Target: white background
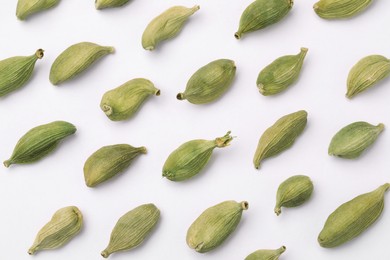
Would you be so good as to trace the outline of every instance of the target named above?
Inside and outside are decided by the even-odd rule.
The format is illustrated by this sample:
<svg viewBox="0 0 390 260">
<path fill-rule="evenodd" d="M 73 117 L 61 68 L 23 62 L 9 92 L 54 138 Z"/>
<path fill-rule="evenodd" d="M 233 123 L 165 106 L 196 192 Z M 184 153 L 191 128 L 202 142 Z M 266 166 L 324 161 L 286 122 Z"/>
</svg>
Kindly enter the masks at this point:
<svg viewBox="0 0 390 260">
<path fill-rule="evenodd" d="M 313 1 L 296 1 L 291 13 L 281 22 L 264 30 L 245 35 L 239 42 L 234 37 L 241 13 L 251 1 L 134 0 L 122 8 L 102 11 L 95 10 L 93 1 L 65 0 L 52 10 L 39 14 L 24 22 L 18 21 L 15 15 L 16 1 L 3 0 L 0 10 L 0 59 L 21 55 L 32 55 L 38 47 L 45 49 L 45 58 L 38 61 L 31 81 L 22 89 L 0 100 L 0 159 L 8 159 L 18 139 L 32 127 L 56 120 L 67 120 L 78 127 L 77 133 L 63 142 L 55 152 L 37 163 L 0 169 L 0 259 L 11 260 L 33 259 L 101 259 L 100 253 L 107 245 L 111 231 L 119 217 L 140 204 L 152 202 L 161 210 L 161 221 L 152 236 L 140 247 L 132 251 L 114 254 L 111 259 L 243 259 L 254 250 L 262 248 L 275 248 L 285 245 L 288 249 L 281 259 L 299 260 L 306 259 L 326 260 L 389 259 L 390 221 L 389 199 L 381 218 L 360 237 L 336 249 L 322 249 L 317 242 L 317 237 L 327 217 L 336 207 L 358 195 L 372 190 L 390 180 L 390 134 L 385 130 L 374 145 L 357 160 L 345 160 L 327 156 L 327 148 L 331 137 L 342 127 L 355 121 L 390 124 L 389 79 L 352 100 L 345 99 L 347 71 L 361 58 L 372 53 L 389 56 L 390 36 L 390 1 L 376 1 L 362 14 L 352 19 L 340 21 L 321 20 L 312 10 Z M 203 210 L 220 202 L 231 199 L 239 201 L 248 200 L 250 207 L 236 231 L 223 245 L 212 252 L 202 255 L 188 248 L 185 239 L 187 229 Z M 183 183 L 173 183 L 161 177 L 162 165 L 169 154 L 183 142 L 194 139 L 212 139 L 225 134 L 229 130 L 237 137 L 228 148 L 216 149 L 208 166 L 199 176 Z M 234 59 L 237 65 L 236 79 L 230 90 L 216 103 L 198 106 L 175 99 L 176 94 L 184 90 L 187 80 L 197 69 L 211 61 L 220 58 Z M 103 146 L 118 143 L 148 147 L 148 154 L 140 156 L 124 174 L 94 189 L 85 187 L 82 166 L 90 154 Z M 152 80 L 162 93 L 160 97 L 152 97 L 132 120 L 112 123 L 98 107 L 103 93 L 135 77 L 144 77 Z M 308 110 L 308 126 L 293 147 L 279 156 L 265 160 L 260 171 L 253 168 L 252 159 L 259 138 L 263 131 L 282 116 L 301 109 Z M 50 67 L 56 57 L 69 46 L 83 40 L 116 47 L 116 53 L 105 57 L 85 74 L 60 86 L 52 86 L 48 80 Z M 74 204 L 83 212 L 85 225 L 81 233 L 65 246 L 57 250 L 39 252 L 37 256 L 28 256 L 27 251 L 39 230 L 58 208 Z M 298 53 L 301 46 L 309 48 L 300 79 L 294 86 L 278 96 L 264 97 L 259 94 L 255 84 L 258 72 L 279 56 Z M 202 8 L 190 20 L 178 37 L 161 45 L 152 53 L 141 48 L 141 34 L 151 19 L 173 5 L 192 6 L 198 3 Z M 299 208 L 287 209 L 277 218 L 273 211 L 277 187 L 283 181 L 294 174 L 305 174 L 313 179 L 315 190 L 311 200 Z"/>
</svg>

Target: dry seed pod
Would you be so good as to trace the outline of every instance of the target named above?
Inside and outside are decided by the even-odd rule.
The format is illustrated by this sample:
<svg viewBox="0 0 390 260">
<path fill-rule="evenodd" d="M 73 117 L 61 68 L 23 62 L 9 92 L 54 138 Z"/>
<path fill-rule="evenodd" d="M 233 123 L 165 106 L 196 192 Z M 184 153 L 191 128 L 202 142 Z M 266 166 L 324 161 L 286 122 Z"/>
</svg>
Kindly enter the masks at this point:
<svg viewBox="0 0 390 260">
<path fill-rule="evenodd" d="M 101 252 L 101 255 L 105 258 L 109 257 L 112 253 L 120 251 L 129 250 L 134 248 L 141 244 L 147 237 L 151 232 L 156 225 L 158 221 L 160 216 L 160 212 L 158 208 L 153 204 L 144 204 L 128 212 L 119 219 L 112 231 L 109 244 L 106 249 Z"/>
<path fill-rule="evenodd" d="M 284 246 L 283 246 L 278 249 L 272 250 L 258 250 L 252 253 L 245 258 L 245 260 L 278 260 L 281 254 L 282 254 L 286 251 L 286 247 Z"/>
<path fill-rule="evenodd" d="M 277 94 L 285 90 L 286 89 L 297 80 L 300 74 L 304 59 L 308 50 L 307 48 L 301 48 L 300 54 L 295 55 L 291 55 L 283 56 L 277 59 L 270 64 L 261 71 L 258 76 L 257 81 L 257 86 L 261 94 L 265 96 Z"/>
<path fill-rule="evenodd" d="M 64 245 L 71 240 L 74 236 L 78 234 L 83 224 L 83 219 L 82 214 L 78 208 L 74 206 L 71 206 L 62 208 L 55 212 L 52 218 L 38 233 L 32 246 L 27 252 L 31 255 L 40 250 L 54 249 Z"/>
<path fill-rule="evenodd" d="M 330 155 L 351 159 L 359 157 L 367 148 L 373 144 L 379 135 L 384 129 L 384 124 L 379 124 L 376 126 L 370 124 L 366 122 L 356 122 L 346 126 L 339 131 L 332 139 L 328 149 L 329 156 Z"/>
<path fill-rule="evenodd" d="M 390 188 L 390 184 L 386 183 L 375 190 L 371 192 L 360 195 L 338 207 L 327 219 L 323 228 L 318 237 L 318 241 L 321 246 L 327 248 L 331 248 L 339 246 L 349 241 L 358 236 L 376 221 L 382 213 L 384 206 L 384 196 L 386 191 Z"/>
<path fill-rule="evenodd" d="M 296 207 L 306 202 L 311 196 L 314 188 L 312 182 L 309 177 L 302 175 L 297 175 L 289 178 L 282 183 L 280 185 L 277 192 L 275 209 L 274 210 L 278 217 L 281 213 L 281 207 Z"/>
<path fill-rule="evenodd" d="M 220 245 L 233 233 L 240 222 L 243 210 L 248 210 L 248 203 L 245 201 L 239 203 L 235 201 L 225 201 L 207 209 L 192 223 L 187 232 L 186 241 L 189 247 L 200 253 L 204 253 L 212 250 Z"/>
<path fill-rule="evenodd" d="M 120 7 L 124 5 L 130 1 L 131 0 L 95 0 L 95 5 L 96 9 L 100 10 L 103 9 L 107 8 Z"/>
<path fill-rule="evenodd" d="M 142 36 L 142 45 L 145 50 L 154 50 L 159 43 L 165 40 L 175 37 L 182 29 L 185 24 L 189 18 L 191 16 L 201 8 L 197 4 L 195 7 L 189 8 L 182 6 L 175 6 L 170 8 L 155 18 L 149 23 L 144 32 Z"/>
<path fill-rule="evenodd" d="M 319 2 L 315 3 L 313 7 L 318 16 L 324 19 L 335 19 L 348 18 L 356 15 L 363 11 L 371 4 L 372 0 L 320 0 Z"/>
<path fill-rule="evenodd" d="M 0 61 L 0 97 L 7 95 L 13 91 L 18 89 L 25 85 L 31 77 L 34 69 L 35 64 L 38 59 L 42 59 L 44 55 L 44 51 L 40 48 L 36 53 L 30 56 L 18 56 L 5 59 Z"/>
<path fill-rule="evenodd" d="M 20 20 L 24 20 L 31 15 L 52 8 L 57 5 L 60 1 L 61 0 L 18 0 L 16 11 L 16 15 Z"/>
<path fill-rule="evenodd" d="M 141 78 L 137 78 L 129 81 L 120 86 L 105 93 L 102 98 L 100 105 L 101 108 L 110 120 L 115 121 L 125 120 L 133 116 L 140 108 L 143 103 L 152 95 L 160 96 L 160 90 L 156 88 L 152 82 L 146 79 Z"/>
<path fill-rule="evenodd" d="M 212 155 L 213 150 L 217 147 L 221 148 L 225 147 L 229 145 L 233 138 L 230 134 L 230 130 L 225 136 L 217 138 L 214 140 L 192 140 L 187 142 L 183 144 L 170 154 L 165 163 L 162 172 L 163 172 L 162 176 L 172 181 L 182 181 L 190 178 L 196 175 L 205 167 Z"/>
<path fill-rule="evenodd" d="M 21 137 L 17 143 L 11 156 L 8 160 L 4 161 L 4 165 L 8 167 L 12 164 L 26 164 L 31 163 L 37 161 L 41 159 L 53 151 L 58 145 L 62 140 L 76 132 L 76 127 L 68 122 L 62 121 L 55 121 L 48 124 L 41 125 L 31 129 L 26 134 Z"/>
<path fill-rule="evenodd" d="M 58 85 L 65 81 L 73 78 L 87 69 L 94 63 L 98 60 L 107 55 L 114 52 L 114 48 L 112 47 L 101 46 L 94 43 L 86 42 L 82 42 L 73 45 L 69 47 L 58 56 L 52 65 L 50 72 L 50 80 L 53 85 Z"/>
<path fill-rule="evenodd" d="M 182 100 L 186 99 L 193 104 L 203 104 L 211 102 L 216 100 L 221 97 L 224 92 L 229 88 L 233 81 L 235 76 L 236 71 L 236 67 L 234 61 L 226 59 L 220 59 L 209 63 L 199 69 L 192 75 L 187 84 L 186 88 L 184 92 L 177 95 L 177 99 Z"/>
</svg>

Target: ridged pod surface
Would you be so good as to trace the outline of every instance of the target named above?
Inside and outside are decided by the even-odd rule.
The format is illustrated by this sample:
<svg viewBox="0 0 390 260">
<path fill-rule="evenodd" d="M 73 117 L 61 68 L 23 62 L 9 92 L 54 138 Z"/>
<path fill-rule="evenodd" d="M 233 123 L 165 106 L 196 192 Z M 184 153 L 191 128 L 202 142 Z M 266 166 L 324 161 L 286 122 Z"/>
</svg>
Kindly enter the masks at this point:
<svg viewBox="0 0 390 260">
<path fill-rule="evenodd" d="M 320 0 L 319 2 L 315 3 L 313 7 L 318 16 L 325 19 L 337 19 L 353 17 L 363 11 L 371 4 L 372 0 Z"/>
<path fill-rule="evenodd" d="M 96 9 L 100 10 L 102 9 L 109 8 L 120 7 L 124 5 L 130 1 L 131 0 L 95 0 L 95 5 Z"/>
<path fill-rule="evenodd" d="M 245 260 L 278 260 L 281 254 L 282 254 L 286 251 L 286 247 L 284 246 L 274 250 L 258 250 L 252 253 L 245 258 Z"/>
<path fill-rule="evenodd" d="M 50 9 L 57 5 L 60 1 L 61 0 L 18 0 L 16 11 L 16 15 L 20 20 L 24 20 L 33 14 Z"/>
</svg>

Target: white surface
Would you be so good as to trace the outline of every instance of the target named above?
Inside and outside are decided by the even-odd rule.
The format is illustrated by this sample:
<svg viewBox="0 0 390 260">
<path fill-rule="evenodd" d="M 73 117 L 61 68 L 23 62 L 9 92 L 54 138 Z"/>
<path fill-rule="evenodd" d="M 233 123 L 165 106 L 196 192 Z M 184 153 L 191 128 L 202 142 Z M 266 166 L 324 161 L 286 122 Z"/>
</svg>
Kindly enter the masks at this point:
<svg viewBox="0 0 390 260">
<path fill-rule="evenodd" d="M 340 204 L 358 195 L 372 190 L 389 180 L 390 135 L 386 130 L 374 145 L 358 160 L 344 160 L 327 156 L 327 148 L 331 137 L 342 127 L 352 122 L 361 120 L 376 124 L 381 122 L 390 127 L 389 80 L 350 101 L 344 98 L 346 77 L 350 68 L 362 57 L 375 53 L 389 56 L 390 36 L 385 25 L 390 23 L 390 1 L 375 1 L 367 11 L 354 19 L 330 22 L 318 18 L 312 10 L 313 1 L 297 1 L 290 14 L 281 22 L 264 30 L 249 34 L 238 42 L 234 36 L 241 13 L 251 1 L 211 1 L 135 0 L 123 8 L 103 11 L 95 10 L 93 1 L 65 0 L 55 9 L 37 15 L 23 23 L 15 18 L 16 0 L 3 0 L 0 10 L 0 59 L 18 55 L 29 55 L 39 48 L 45 48 L 45 58 L 37 63 L 33 78 L 24 88 L 0 100 L 0 157 L 2 161 L 9 157 L 18 139 L 32 127 L 56 120 L 65 120 L 77 125 L 77 134 L 67 139 L 53 154 L 35 164 L 0 169 L 0 259 L 13 260 L 36 259 L 101 259 L 100 253 L 107 245 L 111 231 L 118 218 L 131 209 L 143 203 L 154 202 L 161 209 L 161 221 L 152 236 L 139 249 L 112 255 L 111 259 L 242 259 L 254 250 L 285 245 L 288 249 L 281 259 L 297 260 L 308 259 L 325 260 L 390 259 L 388 247 L 390 222 L 389 196 L 382 216 L 378 222 L 357 239 L 336 249 L 322 249 L 317 242 L 317 237 L 328 215 Z M 185 241 L 187 228 L 203 210 L 223 200 L 248 200 L 250 205 L 235 233 L 215 251 L 202 255 L 189 249 Z M 228 129 L 237 137 L 228 148 L 216 150 L 208 167 L 198 177 L 183 183 L 174 183 L 160 177 L 162 166 L 169 153 L 186 141 L 199 138 L 210 139 L 224 135 Z M 236 80 L 230 90 L 219 101 L 209 105 L 198 106 L 176 100 L 175 95 L 184 89 L 188 78 L 200 67 L 217 58 L 229 58 L 235 60 L 238 67 Z M 95 189 L 86 188 L 83 176 L 83 164 L 89 155 L 103 145 L 127 143 L 148 148 L 149 153 L 139 157 L 125 173 Z M 150 99 L 133 120 L 117 123 L 109 121 L 98 106 L 103 93 L 135 77 L 146 77 L 162 90 L 162 96 Z M 260 134 L 280 117 L 303 108 L 309 112 L 308 126 L 293 147 L 279 156 L 265 161 L 258 172 L 252 165 L 252 159 Z M 89 71 L 76 79 L 57 87 L 52 86 L 48 80 L 50 67 L 55 58 L 67 47 L 82 40 L 115 46 L 117 53 L 106 57 Z M 84 213 L 85 225 L 83 231 L 67 245 L 58 250 L 43 251 L 32 257 L 27 254 L 37 232 L 51 217 L 56 210 L 67 205 L 77 205 Z M 310 48 L 299 82 L 280 95 L 273 97 L 264 97 L 259 94 L 255 85 L 258 72 L 278 56 L 298 53 L 301 46 Z M 178 37 L 161 45 L 156 52 L 143 51 L 140 43 L 142 32 L 150 20 L 169 7 L 179 4 L 189 6 L 200 4 L 201 10 L 193 16 Z M 315 191 L 311 200 L 301 208 L 287 209 L 277 218 L 273 211 L 277 186 L 285 179 L 296 174 L 304 174 L 311 177 L 315 185 Z"/>
</svg>

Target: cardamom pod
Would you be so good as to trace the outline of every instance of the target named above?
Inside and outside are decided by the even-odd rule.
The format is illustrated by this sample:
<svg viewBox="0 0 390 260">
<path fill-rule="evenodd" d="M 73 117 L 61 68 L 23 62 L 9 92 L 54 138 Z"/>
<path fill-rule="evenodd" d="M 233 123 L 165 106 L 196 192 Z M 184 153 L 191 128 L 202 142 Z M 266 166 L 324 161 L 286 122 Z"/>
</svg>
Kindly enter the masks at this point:
<svg viewBox="0 0 390 260">
<path fill-rule="evenodd" d="M 281 254 L 282 254 L 286 251 L 286 247 L 284 246 L 274 250 L 258 250 L 252 253 L 245 258 L 245 260 L 278 260 Z"/>
<path fill-rule="evenodd" d="M 100 10 L 103 9 L 107 8 L 120 7 L 124 5 L 130 1 L 131 0 L 95 0 L 95 5 L 96 9 Z"/>
<path fill-rule="evenodd" d="M 170 154 L 165 163 L 162 172 L 162 176 L 172 181 L 182 181 L 190 178 L 196 175 L 205 167 L 212 155 L 213 151 L 216 147 L 221 148 L 225 147 L 229 145 L 233 138 L 230 134 L 230 130 L 225 136 L 217 138 L 214 140 L 192 140 L 185 143 L 180 146 Z"/>
<path fill-rule="evenodd" d="M 115 252 L 133 249 L 142 243 L 147 237 L 151 232 L 156 225 L 158 221 L 160 216 L 160 212 L 158 208 L 153 204 L 144 204 L 128 212 L 119 219 L 112 231 L 110 239 L 109 244 L 106 249 L 105 249 L 100 253 L 105 259 L 110 255 Z"/>
<path fill-rule="evenodd" d="M 144 102 L 152 95 L 160 96 L 160 90 L 156 88 L 152 82 L 146 79 L 141 78 L 137 78 L 129 81 L 118 87 L 105 93 L 102 98 L 100 105 L 101 108 L 110 120 L 115 121 L 125 120 L 133 116 L 139 109 Z"/>
<path fill-rule="evenodd" d="M 313 8 L 317 15 L 324 19 L 335 19 L 348 18 L 354 16 L 358 14 L 364 10 L 371 4 L 372 0 L 321 0 L 314 4 Z"/>
<path fill-rule="evenodd" d="M 331 248 L 339 246 L 349 241 L 358 236 L 362 233 L 378 219 L 382 212 L 384 207 L 384 196 L 386 191 L 390 188 L 390 184 L 386 183 L 375 190 L 371 192 L 360 195 L 338 207 L 327 219 L 323 228 L 318 237 L 318 241 L 321 246 L 327 248 Z"/>
<path fill-rule="evenodd" d="M 384 124 L 379 124 L 376 126 L 370 124 L 366 122 L 356 122 L 346 126 L 339 131 L 332 139 L 330 144 L 328 150 L 329 155 L 337 156 L 343 158 L 351 159 L 359 157 L 363 152 L 366 149 L 373 144 L 379 135 L 384 129 Z"/>
<path fill-rule="evenodd" d="M 18 0 L 16 11 L 16 15 L 18 19 L 23 20 L 24 20 L 31 15 L 36 13 L 50 9 L 56 6 L 60 1 L 61 0 Z"/>
<path fill-rule="evenodd" d="M 234 79 L 236 71 L 236 67 L 234 61 L 226 59 L 220 59 L 209 63 L 196 71 L 191 77 L 188 82 L 184 93 L 180 93 L 177 95 L 177 99 L 182 100 L 187 99 L 190 103 L 195 104 L 203 104 L 211 102 L 216 100 L 221 97 L 223 93 L 227 90 L 232 83 Z"/>
<path fill-rule="evenodd" d="M 351 98 L 360 93 L 372 87 L 382 80 L 390 75 L 390 60 L 383 56 L 379 55 L 371 55 L 363 58 L 356 63 L 352 68 L 349 73 L 347 81 L 347 92 L 346 97 Z"/>
<path fill-rule="evenodd" d="M 245 9 L 241 16 L 239 24 L 239 29 L 234 35 L 236 39 L 241 39 L 242 35 L 251 32 L 262 29 L 268 26 L 276 23 L 283 19 L 289 12 L 293 6 L 293 0 L 255 0 Z"/>
<path fill-rule="evenodd" d="M 94 187 L 103 182 L 108 180 L 127 169 L 135 158 L 140 154 L 146 154 L 146 147 L 140 147 L 136 148 L 130 145 L 126 144 L 118 144 L 116 145 L 104 146 L 92 154 L 86 161 L 84 165 L 84 172 L 85 182 L 88 187 Z"/>
<path fill-rule="evenodd" d="M 253 162 L 256 169 L 258 169 L 262 160 L 279 154 L 292 146 L 296 139 L 303 131 L 307 123 L 307 111 L 301 110 L 294 113 L 289 114 L 280 118 L 270 127 L 266 130 L 260 138 L 254 157 Z"/>
<path fill-rule="evenodd" d="M 259 74 L 257 80 L 257 86 L 261 94 L 265 96 L 272 95 L 279 93 L 283 91 L 297 80 L 300 74 L 304 59 L 308 50 L 307 48 L 301 48 L 300 54 L 295 55 L 291 55 L 283 56 L 277 59 L 263 69 Z"/>
<path fill-rule="evenodd" d="M 225 201 L 207 209 L 192 223 L 187 232 L 186 241 L 189 247 L 200 253 L 204 253 L 210 251 L 219 246 L 233 233 L 240 222 L 243 210 L 248 210 L 248 202 L 244 201 L 239 203 L 235 201 Z"/>
<path fill-rule="evenodd" d="M 165 40 L 175 37 L 182 29 L 185 24 L 189 18 L 191 16 L 201 8 L 197 4 L 195 7 L 189 8 L 182 6 L 175 6 L 170 8 L 152 20 L 147 26 L 142 36 L 142 45 L 145 50 L 154 50 L 159 43 Z"/>
<path fill-rule="evenodd" d="M 309 177 L 302 175 L 297 175 L 289 178 L 282 183 L 280 185 L 277 191 L 276 202 L 275 208 L 274 210 L 278 217 L 281 213 L 281 207 L 296 207 L 306 202 L 311 196 L 314 188 L 311 180 Z"/>
<path fill-rule="evenodd" d="M 41 159 L 53 151 L 58 145 L 62 140 L 76 132 L 76 127 L 68 122 L 62 121 L 55 121 L 50 123 L 38 126 L 33 128 L 20 138 L 16 145 L 10 158 L 4 162 L 5 167 L 8 167 L 13 164 L 26 164 L 31 163 L 37 161 Z"/>
<path fill-rule="evenodd" d="M 60 209 L 56 211 L 49 222 L 41 228 L 37 235 L 33 244 L 28 251 L 29 254 L 32 255 L 40 250 L 53 249 L 60 247 L 69 242 L 72 238 L 78 234 L 82 227 L 83 223 L 83 217 L 81 211 L 77 207 L 73 206 L 69 206 Z"/>
<path fill-rule="evenodd" d="M 82 42 L 73 45 L 69 47 L 58 56 L 52 65 L 50 73 L 50 80 L 53 85 L 58 85 L 65 81 L 73 78 L 84 71 L 91 66 L 95 62 L 108 54 L 113 53 L 115 49 L 112 47 L 101 46 L 94 43 L 86 42 Z"/>
<path fill-rule="evenodd" d="M 18 56 L 5 59 L 0 61 L 0 97 L 4 96 L 10 93 L 15 90 L 20 88 L 26 84 L 31 77 L 33 72 L 36 61 L 44 56 L 44 52 L 42 49 L 38 49 L 34 55 L 28 56 Z"/>
</svg>

